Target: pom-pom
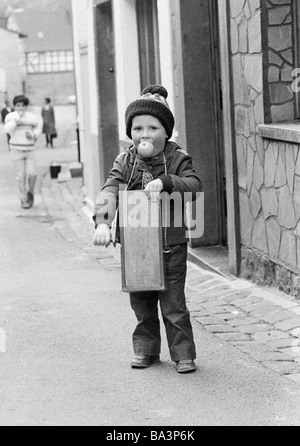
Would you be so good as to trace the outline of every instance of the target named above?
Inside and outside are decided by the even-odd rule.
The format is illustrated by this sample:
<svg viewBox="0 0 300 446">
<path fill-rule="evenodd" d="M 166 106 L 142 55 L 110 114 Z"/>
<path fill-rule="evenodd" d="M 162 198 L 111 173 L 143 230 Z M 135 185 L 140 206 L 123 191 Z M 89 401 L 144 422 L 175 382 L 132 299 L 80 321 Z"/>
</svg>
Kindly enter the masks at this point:
<svg viewBox="0 0 300 446">
<path fill-rule="evenodd" d="M 168 95 L 168 92 L 165 87 L 164 87 L 160 85 L 149 85 L 143 90 L 142 95 L 148 94 L 149 93 L 155 95 L 153 94 L 158 94 L 166 99 L 167 99 Z"/>
</svg>

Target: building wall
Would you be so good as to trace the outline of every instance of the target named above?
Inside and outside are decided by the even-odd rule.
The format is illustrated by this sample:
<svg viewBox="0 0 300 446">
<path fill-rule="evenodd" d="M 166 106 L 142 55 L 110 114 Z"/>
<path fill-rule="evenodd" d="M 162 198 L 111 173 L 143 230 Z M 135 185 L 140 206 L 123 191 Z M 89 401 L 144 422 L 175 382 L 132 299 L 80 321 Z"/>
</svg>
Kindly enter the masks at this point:
<svg viewBox="0 0 300 446">
<path fill-rule="evenodd" d="M 174 114 L 176 118 L 174 134 L 176 140 L 181 147 L 187 148 L 186 127 L 185 104 L 184 83 L 183 66 L 182 43 L 181 23 L 180 4 L 180 0 L 169 0 L 170 5 L 169 7 L 170 11 L 171 29 L 171 43 L 170 48 L 172 52 L 171 55 L 172 65 L 173 99 L 174 107 L 173 105 Z"/>
<path fill-rule="evenodd" d="M 22 84 L 21 61 L 21 55 L 19 51 L 19 38 L 18 34 L 10 32 L 4 29 L 0 28 L 0 39 L 1 43 L 0 48 L 0 67 L 5 71 L 6 83 L 6 91 L 1 93 L 6 93 L 7 97 L 11 102 L 15 95 L 22 93 Z"/>
<path fill-rule="evenodd" d="M 84 181 L 86 200 L 88 205 L 93 208 L 97 194 L 100 189 L 100 185 L 103 180 L 100 175 L 98 125 L 99 125 L 98 92 L 96 74 L 96 62 L 94 12 L 94 4 L 93 0 L 73 0 L 72 5 L 74 45 L 74 50 L 78 112 L 78 119 L 80 140 L 81 156 L 81 160 L 84 165 Z"/>
<path fill-rule="evenodd" d="M 244 2 L 230 0 L 231 31 L 231 43 L 235 116 L 236 150 L 238 171 L 241 224 L 242 254 L 242 276 L 260 283 L 278 286 L 291 294 L 300 295 L 299 279 L 300 267 L 300 207 L 299 203 L 300 189 L 299 144 L 288 142 L 281 138 L 277 140 L 275 136 L 267 138 L 262 126 L 267 122 L 270 109 L 274 118 L 281 112 L 286 121 L 295 115 L 282 113 L 286 105 L 294 110 L 292 96 L 282 94 L 282 105 L 279 93 L 287 90 L 292 81 L 289 75 L 288 62 L 282 61 L 281 67 L 276 70 L 278 77 L 274 84 L 273 71 L 274 66 L 265 55 L 262 42 L 267 42 L 269 56 L 271 51 L 273 56 L 282 57 L 279 45 L 287 58 L 286 48 L 291 46 L 290 25 L 286 25 L 285 20 L 278 20 L 282 13 L 282 8 L 272 8 L 268 11 L 262 8 L 260 0 L 251 0 Z M 271 109 L 263 97 L 271 95 L 272 100 Z M 285 3 L 284 18 L 292 4 L 289 1 Z M 273 35 L 286 35 L 286 40 L 276 40 Z M 263 26 L 272 17 L 273 28 Z M 276 50 L 271 50 L 271 44 Z"/>
<path fill-rule="evenodd" d="M 70 97 L 76 95 L 74 77 L 74 72 L 67 72 L 65 73 L 39 74 L 27 75 L 25 81 L 25 92 L 29 97 L 32 104 L 36 106 L 43 104 L 46 97 L 51 97 L 53 104 L 62 105 L 70 103 Z"/>
<path fill-rule="evenodd" d="M 141 95 L 139 59 L 136 6 L 136 0 L 113 0 L 115 40 L 116 78 L 117 90 L 118 122 L 120 142 L 128 142 L 126 137 L 125 120 L 125 111 L 129 103 L 133 101 Z M 157 0 L 158 13 L 159 41 L 164 43 L 159 46 L 161 66 L 161 82 L 167 89 L 169 94 L 168 101 L 171 109 L 175 110 L 174 89 L 173 52 L 172 47 L 173 35 L 171 19 L 171 0 Z M 177 133 L 175 128 L 174 135 L 176 139 Z M 173 4 L 179 2 L 173 0 Z"/>
<path fill-rule="evenodd" d="M 121 148 L 130 142 L 126 136 L 125 119 L 125 111 L 129 103 L 136 99 L 140 94 L 140 78 L 138 52 L 138 45 L 137 22 L 135 4 L 135 0 L 124 0 L 118 1 L 113 0 L 113 14 L 115 37 L 115 52 L 116 74 L 117 103 L 119 136 L 121 144 Z"/>
</svg>

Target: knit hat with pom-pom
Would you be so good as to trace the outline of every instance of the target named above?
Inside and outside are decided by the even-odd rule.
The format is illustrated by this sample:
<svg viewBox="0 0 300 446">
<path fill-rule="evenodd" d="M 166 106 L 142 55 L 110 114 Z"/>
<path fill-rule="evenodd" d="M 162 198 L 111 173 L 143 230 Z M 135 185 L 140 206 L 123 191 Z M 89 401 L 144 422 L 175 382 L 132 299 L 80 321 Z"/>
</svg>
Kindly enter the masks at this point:
<svg viewBox="0 0 300 446">
<path fill-rule="evenodd" d="M 148 115 L 154 116 L 156 118 L 161 122 L 165 129 L 169 140 L 172 135 L 175 123 L 174 117 L 170 109 L 167 101 L 168 93 L 164 87 L 159 85 L 150 85 L 143 90 L 141 98 L 131 103 L 128 107 L 125 114 L 126 129 L 126 133 L 129 138 L 132 139 L 131 133 L 132 125 L 132 121 L 135 116 Z"/>
</svg>

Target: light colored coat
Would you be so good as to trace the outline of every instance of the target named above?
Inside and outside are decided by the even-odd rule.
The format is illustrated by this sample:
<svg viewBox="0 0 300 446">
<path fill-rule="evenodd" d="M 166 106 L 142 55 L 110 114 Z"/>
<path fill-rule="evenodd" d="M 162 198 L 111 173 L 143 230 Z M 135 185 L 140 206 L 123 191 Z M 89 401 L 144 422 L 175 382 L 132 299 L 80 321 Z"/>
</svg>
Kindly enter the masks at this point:
<svg viewBox="0 0 300 446">
<path fill-rule="evenodd" d="M 41 129 L 39 128 L 37 119 L 35 115 L 27 111 L 26 110 L 24 114 L 19 121 L 19 116 L 18 112 L 13 112 L 8 114 L 5 119 L 5 132 L 11 136 L 10 143 L 11 148 L 14 149 L 26 151 L 33 150 L 37 138 L 41 132 Z M 28 139 L 25 132 L 29 132 L 33 135 L 34 139 Z"/>
</svg>

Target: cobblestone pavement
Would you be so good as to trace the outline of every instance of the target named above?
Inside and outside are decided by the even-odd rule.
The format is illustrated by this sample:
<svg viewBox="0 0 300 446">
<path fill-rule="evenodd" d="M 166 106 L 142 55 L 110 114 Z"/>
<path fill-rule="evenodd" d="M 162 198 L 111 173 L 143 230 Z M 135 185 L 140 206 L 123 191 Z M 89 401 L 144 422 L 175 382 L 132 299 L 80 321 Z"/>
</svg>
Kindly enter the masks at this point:
<svg viewBox="0 0 300 446">
<path fill-rule="evenodd" d="M 258 361 L 264 366 L 300 384 L 300 302 L 292 297 L 273 289 L 259 287 L 250 282 L 239 279 L 230 280 L 212 272 L 208 272 L 188 261 L 188 277 L 186 289 L 188 306 L 194 319 L 208 331 L 222 340 L 226 341 Z M 46 221 L 54 226 L 67 241 L 75 245 L 96 259 L 104 267 L 111 270 L 120 269 L 120 250 L 112 247 L 106 248 L 97 248 L 92 245 L 92 240 L 94 228 L 90 213 L 85 205 L 81 178 L 74 178 L 68 182 L 60 183 L 47 175 L 42 182 L 41 192 L 47 211 Z"/>
</svg>

